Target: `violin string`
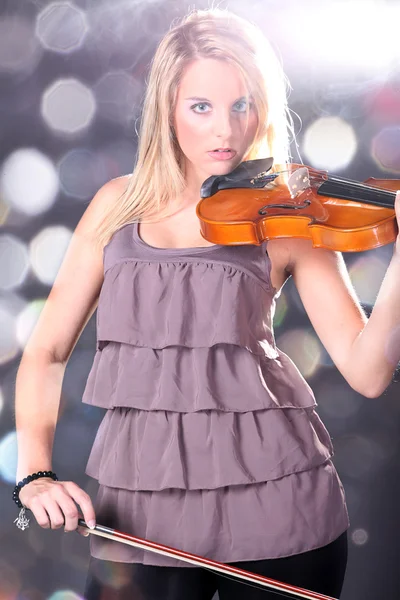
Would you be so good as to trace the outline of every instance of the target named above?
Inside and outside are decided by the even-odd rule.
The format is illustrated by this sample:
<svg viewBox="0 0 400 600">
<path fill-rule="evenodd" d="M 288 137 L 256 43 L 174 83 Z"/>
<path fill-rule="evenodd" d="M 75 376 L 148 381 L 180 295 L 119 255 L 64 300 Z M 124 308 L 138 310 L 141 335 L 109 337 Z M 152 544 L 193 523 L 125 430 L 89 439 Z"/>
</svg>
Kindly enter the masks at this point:
<svg viewBox="0 0 400 600">
<path fill-rule="evenodd" d="M 336 177 L 329 177 L 328 182 L 343 184 L 343 183 L 347 185 L 350 189 L 357 189 L 365 191 L 369 191 L 378 193 L 391 199 L 395 197 L 395 192 L 388 190 L 383 189 L 368 185 L 361 182 L 357 182 L 352 180 L 348 180 L 344 178 Z"/>
<path fill-rule="evenodd" d="M 364 183 L 355 181 L 350 179 L 343 178 L 336 176 L 328 176 L 328 180 L 322 180 L 335 183 L 342 183 L 346 184 L 351 188 L 379 193 L 389 198 L 394 200 L 396 193 L 390 190 L 387 190 L 368 185 Z M 320 176 L 316 175 L 309 171 L 309 176 L 310 180 L 319 181 L 321 180 Z M 277 172 L 277 174 L 285 173 L 291 171 L 288 169 Z"/>
</svg>

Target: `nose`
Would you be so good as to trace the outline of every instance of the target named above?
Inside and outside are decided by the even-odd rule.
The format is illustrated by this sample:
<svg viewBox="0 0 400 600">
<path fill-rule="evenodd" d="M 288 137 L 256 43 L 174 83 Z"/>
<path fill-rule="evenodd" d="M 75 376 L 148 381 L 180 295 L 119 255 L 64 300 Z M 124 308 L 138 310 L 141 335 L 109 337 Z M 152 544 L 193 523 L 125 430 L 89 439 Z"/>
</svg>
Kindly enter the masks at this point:
<svg viewBox="0 0 400 600">
<path fill-rule="evenodd" d="M 231 139 L 233 129 L 232 124 L 232 114 L 228 111 L 217 111 L 215 114 L 214 128 L 214 132 L 217 138 L 221 138 L 227 142 Z"/>
</svg>

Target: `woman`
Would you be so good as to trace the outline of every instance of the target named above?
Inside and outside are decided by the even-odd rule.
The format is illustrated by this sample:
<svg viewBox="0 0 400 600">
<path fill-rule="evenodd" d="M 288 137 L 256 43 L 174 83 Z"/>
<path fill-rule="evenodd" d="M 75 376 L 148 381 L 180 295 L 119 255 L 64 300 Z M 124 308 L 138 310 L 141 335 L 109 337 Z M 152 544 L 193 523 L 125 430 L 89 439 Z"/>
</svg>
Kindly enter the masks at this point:
<svg viewBox="0 0 400 600">
<path fill-rule="evenodd" d="M 77 529 L 78 504 L 87 523 L 96 518 L 98 523 L 338 598 L 346 571 L 348 517 L 342 485 L 331 461 L 333 451 L 328 433 L 317 415 L 313 393 L 289 358 L 276 347 L 272 330 L 273 303 L 286 280 L 292 275 L 313 326 L 342 375 L 355 390 L 368 397 L 378 397 L 390 382 L 400 354 L 396 338 L 400 323 L 400 266 L 398 241 L 374 309 L 368 322 L 351 285 L 340 254 L 313 248 L 307 240 L 279 239 L 257 246 L 217 246 L 202 239 L 195 211 L 202 183 L 211 175 L 228 174 L 243 161 L 272 155 L 278 163 L 287 160 L 290 125 L 285 94 L 285 78 L 269 45 L 257 28 L 227 11 L 194 11 L 164 36 L 154 57 L 144 104 L 137 163 L 132 175 L 111 180 L 97 192 L 79 223 L 38 324 L 24 352 L 17 378 L 16 410 L 19 445 L 18 477 L 43 469 L 51 470 L 51 450 L 64 368 L 81 333 L 97 305 L 97 350 L 82 401 L 108 409 L 95 439 L 86 472 L 101 483 L 95 505 L 76 484 L 42 477 L 21 487 L 20 498 L 42 527 Z M 84 596 L 90 600 L 106 595 L 111 598 L 211 599 L 217 589 L 220 599 L 277 597 L 273 592 L 257 589 L 216 574 L 92 535 L 90 539 L 91 564 Z M 119 563 L 124 575 L 118 589 L 96 577 L 103 565 Z"/>
</svg>

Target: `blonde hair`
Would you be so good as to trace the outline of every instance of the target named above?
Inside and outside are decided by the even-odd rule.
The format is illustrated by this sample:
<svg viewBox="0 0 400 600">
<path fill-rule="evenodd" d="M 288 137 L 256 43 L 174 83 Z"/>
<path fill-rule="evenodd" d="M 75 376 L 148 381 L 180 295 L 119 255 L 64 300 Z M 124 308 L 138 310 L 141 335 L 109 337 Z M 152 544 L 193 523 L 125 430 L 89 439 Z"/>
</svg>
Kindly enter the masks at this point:
<svg viewBox="0 0 400 600">
<path fill-rule="evenodd" d="M 258 117 L 258 127 L 252 144 L 244 160 L 273 156 L 276 162 L 287 162 L 289 158 L 289 131 L 293 132 L 293 124 L 287 104 L 287 92 L 289 85 L 275 52 L 258 27 L 227 10 L 212 8 L 205 10 L 194 10 L 173 26 L 160 42 L 152 61 L 144 102 L 139 133 L 137 162 L 124 193 L 105 215 L 97 233 L 98 242 L 102 245 L 107 244 L 113 234 L 125 224 L 140 221 L 154 222 L 166 213 L 171 206 L 171 200 L 178 198 L 185 186 L 185 178 L 182 166 L 182 153 L 173 132 L 173 119 L 178 86 L 187 65 L 194 60 L 201 58 L 212 58 L 224 60 L 236 66 L 253 98 Z"/>
</svg>

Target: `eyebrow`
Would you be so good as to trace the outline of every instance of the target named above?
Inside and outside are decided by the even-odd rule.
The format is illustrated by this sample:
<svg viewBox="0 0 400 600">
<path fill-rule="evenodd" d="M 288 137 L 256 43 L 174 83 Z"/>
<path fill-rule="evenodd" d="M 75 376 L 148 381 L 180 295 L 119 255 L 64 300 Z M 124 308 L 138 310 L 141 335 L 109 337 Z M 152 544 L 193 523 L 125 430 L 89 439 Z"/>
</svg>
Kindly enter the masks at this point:
<svg viewBox="0 0 400 600">
<path fill-rule="evenodd" d="M 208 99 L 203 97 L 192 97 L 188 98 L 185 98 L 185 100 L 195 101 L 196 102 L 212 102 Z M 246 96 L 242 96 L 234 101 L 234 103 L 238 102 L 238 101 L 247 99 L 247 97 Z M 249 99 L 253 97 L 249 95 Z"/>
</svg>

